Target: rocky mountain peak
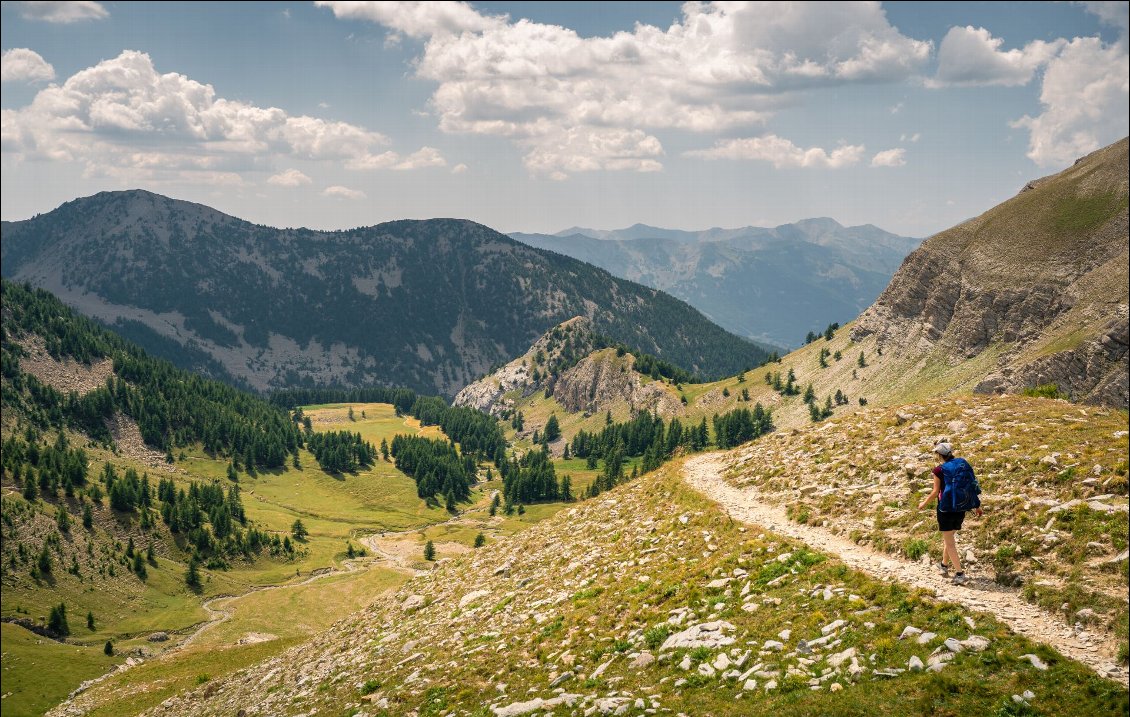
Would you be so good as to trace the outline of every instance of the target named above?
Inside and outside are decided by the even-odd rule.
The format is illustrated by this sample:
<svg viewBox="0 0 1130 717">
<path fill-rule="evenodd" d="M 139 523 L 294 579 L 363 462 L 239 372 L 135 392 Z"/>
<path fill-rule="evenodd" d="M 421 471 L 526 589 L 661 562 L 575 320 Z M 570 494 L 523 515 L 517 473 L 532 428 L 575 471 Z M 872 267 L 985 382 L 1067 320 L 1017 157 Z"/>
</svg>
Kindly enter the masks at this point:
<svg viewBox="0 0 1130 717">
<path fill-rule="evenodd" d="M 858 320 L 851 335 L 857 340 L 875 334 L 881 346 L 903 355 L 936 351 L 949 365 L 971 359 L 991 350 L 1000 354 L 995 370 L 976 389 L 1001 393 L 1050 383 L 1077 400 L 1127 407 L 1128 230 L 1127 139 L 1123 140 L 1079 160 L 1063 172 L 1029 184 L 1018 195 L 975 218 L 933 236 L 907 258 L 877 301 Z"/>
</svg>

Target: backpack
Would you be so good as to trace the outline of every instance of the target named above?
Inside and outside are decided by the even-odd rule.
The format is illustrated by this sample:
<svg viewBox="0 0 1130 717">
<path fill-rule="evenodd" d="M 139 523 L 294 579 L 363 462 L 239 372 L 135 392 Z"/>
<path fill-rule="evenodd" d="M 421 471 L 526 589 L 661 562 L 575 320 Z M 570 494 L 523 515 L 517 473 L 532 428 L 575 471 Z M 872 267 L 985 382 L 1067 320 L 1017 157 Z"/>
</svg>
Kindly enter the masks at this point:
<svg viewBox="0 0 1130 717">
<path fill-rule="evenodd" d="M 967 512 L 980 507 L 980 499 L 981 489 L 971 466 L 964 458 L 953 458 L 941 465 L 944 487 L 943 492 L 939 499 L 938 510 L 942 512 Z"/>
</svg>

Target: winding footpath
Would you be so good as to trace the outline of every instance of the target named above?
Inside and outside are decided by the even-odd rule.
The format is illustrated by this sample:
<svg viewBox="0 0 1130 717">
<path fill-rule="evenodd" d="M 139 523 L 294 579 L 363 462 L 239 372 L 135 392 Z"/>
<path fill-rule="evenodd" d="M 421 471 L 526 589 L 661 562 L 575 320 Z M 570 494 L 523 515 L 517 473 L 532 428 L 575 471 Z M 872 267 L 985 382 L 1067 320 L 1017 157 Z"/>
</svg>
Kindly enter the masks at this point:
<svg viewBox="0 0 1130 717">
<path fill-rule="evenodd" d="M 1064 655 L 1088 666 L 1104 677 L 1128 686 L 1128 674 L 1099 653 L 1103 636 L 1079 632 L 1063 624 L 1062 620 L 1025 601 L 1017 591 L 979 580 L 964 586 L 955 586 L 930 565 L 902 560 L 856 544 L 823 528 L 795 523 L 788 518 L 783 507 L 768 502 L 753 488 L 740 489 L 727 483 L 723 476 L 727 467 L 725 454 L 709 453 L 691 457 L 684 466 L 683 477 L 690 486 L 719 504 L 733 518 L 803 542 L 813 548 L 838 557 L 844 564 L 881 580 L 894 581 L 933 591 L 939 599 L 991 614 L 1014 631 L 1034 641 L 1049 645 Z"/>
</svg>

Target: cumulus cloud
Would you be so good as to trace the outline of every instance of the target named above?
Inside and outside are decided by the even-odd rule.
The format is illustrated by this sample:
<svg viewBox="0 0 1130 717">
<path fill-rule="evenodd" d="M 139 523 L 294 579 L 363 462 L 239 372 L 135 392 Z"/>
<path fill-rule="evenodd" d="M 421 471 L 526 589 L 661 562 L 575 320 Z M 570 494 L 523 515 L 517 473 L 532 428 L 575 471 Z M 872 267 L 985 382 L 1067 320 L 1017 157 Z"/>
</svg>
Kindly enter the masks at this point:
<svg viewBox="0 0 1130 717">
<path fill-rule="evenodd" d="M 907 151 L 903 148 L 894 148 L 876 153 L 871 160 L 871 167 L 900 167 L 906 165 L 905 155 Z"/>
<path fill-rule="evenodd" d="M 829 152 L 819 146 L 806 149 L 799 147 L 789 140 L 775 135 L 767 135 L 762 137 L 725 140 L 717 143 L 712 149 L 686 151 L 685 156 L 711 160 L 721 159 L 740 160 L 754 160 L 770 162 L 776 168 L 841 168 L 858 163 L 865 152 L 864 145 L 843 145 Z"/>
<path fill-rule="evenodd" d="M 437 83 L 430 104 L 443 132 L 507 136 L 526 151 L 524 163 L 533 172 L 559 178 L 565 173 L 606 169 L 652 171 L 661 167 L 662 146 L 653 133 L 664 128 L 714 133 L 763 124 L 790 92 L 843 83 L 900 81 L 917 71 L 932 53 L 932 44 L 905 36 L 891 26 L 878 3 L 685 3 L 682 16 L 667 29 L 639 24 L 632 31 L 584 38 L 566 27 L 480 14 L 464 3 L 325 3 L 337 17 L 368 20 L 427 41 L 416 65 L 417 76 Z"/>
<path fill-rule="evenodd" d="M 333 185 L 323 190 L 321 194 L 327 197 L 350 200 L 359 200 L 364 199 L 366 195 L 361 191 L 338 185 Z"/>
<path fill-rule="evenodd" d="M 25 48 L 13 48 L 3 52 L 0 58 L 0 79 L 3 83 L 16 82 L 27 83 L 52 81 L 55 77 L 55 71 L 52 65 L 44 60 L 42 56 L 32 50 Z"/>
<path fill-rule="evenodd" d="M 28 1 L 11 3 L 18 7 L 21 16 L 27 19 L 59 24 L 66 24 L 83 21 L 104 19 L 109 16 L 108 12 L 100 3 L 87 0 L 73 0 L 69 1 Z"/>
<path fill-rule="evenodd" d="M 992 36 L 986 28 L 952 27 L 942 41 L 938 53 L 939 64 L 936 76 L 926 83 L 933 87 L 983 85 L 1018 86 L 1027 84 L 1032 78 L 1037 69 L 1051 60 L 1067 42 L 1060 38 L 1051 42 L 1033 41 L 1021 48 L 1001 51 L 1003 40 Z"/>
<path fill-rule="evenodd" d="M 469 168 L 466 164 L 460 163 L 452 167 L 451 174 L 461 174 L 467 172 Z"/>
<path fill-rule="evenodd" d="M 1121 29 L 1124 38 L 1130 26 L 1130 5 L 1124 0 L 1092 1 L 1079 3 L 1090 13 L 1098 17 L 1102 23 Z"/>
<path fill-rule="evenodd" d="M 295 187 L 312 183 L 311 178 L 299 170 L 292 168 L 272 176 L 267 179 L 268 184 L 285 187 Z"/>
<path fill-rule="evenodd" d="M 1025 116 L 1014 122 L 1012 127 L 1028 129 L 1030 135 L 1028 157 L 1041 166 L 1051 167 L 1064 166 L 1081 156 L 1125 136 L 1130 128 L 1128 105 L 1130 98 L 1130 60 L 1125 42 L 1107 46 L 1097 37 L 1073 39 L 1048 65 L 1044 75 L 1040 98 L 1043 112 L 1035 117 Z"/>
<path fill-rule="evenodd" d="M 383 134 L 355 125 L 307 116 L 293 116 L 278 108 L 265 108 L 216 96 L 214 88 L 177 73 L 159 74 L 147 54 L 126 50 L 117 57 L 76 73 L 61 85 L 53 85 L 38 92 L 30 104 L 22 108 L 2 110 L 2 150 L 20 160 L 53 160 L 86 164 L 87 171 L 136 170 L 135 178 L 159 178 L 163 174 L 186 180 L 207 176 L 206 172 L 237 172 L 263 168 L 274 156 L 348 163 L 373 161 L 388 140 Z"/>
</svg>

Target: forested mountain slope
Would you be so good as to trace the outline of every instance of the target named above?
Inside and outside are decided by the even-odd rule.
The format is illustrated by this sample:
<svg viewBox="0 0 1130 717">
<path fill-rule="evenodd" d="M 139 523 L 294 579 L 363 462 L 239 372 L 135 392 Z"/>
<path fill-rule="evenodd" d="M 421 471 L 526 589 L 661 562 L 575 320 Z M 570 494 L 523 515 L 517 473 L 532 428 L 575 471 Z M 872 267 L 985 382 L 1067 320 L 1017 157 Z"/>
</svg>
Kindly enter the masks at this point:
<svg viewBox="0 0 1130 717">
<path fill-rule="evenodd" d="M 480 224 L 456 219 L 401 221 L 339 232 L 271 228 L 246 222 L 205 207 L 141 191 L 108 192 L 72 201 L 45 215 L 3 225 L 3 274 L 48 289 L 73 306 L 119 328 L 142 345 L 176 356 L 192 367 L 261 388 L 324 384 L 358 386 L 379 383 L 450 395 L 492 366 L 518 355 L 544 330 L 577 314 L 588 317 L 600 333 L 708 376 L 720 376 L 761 362 L 763 350 L 715 326 L 687 304 L 575 260 L 525 246 Z"/>
</svg>

